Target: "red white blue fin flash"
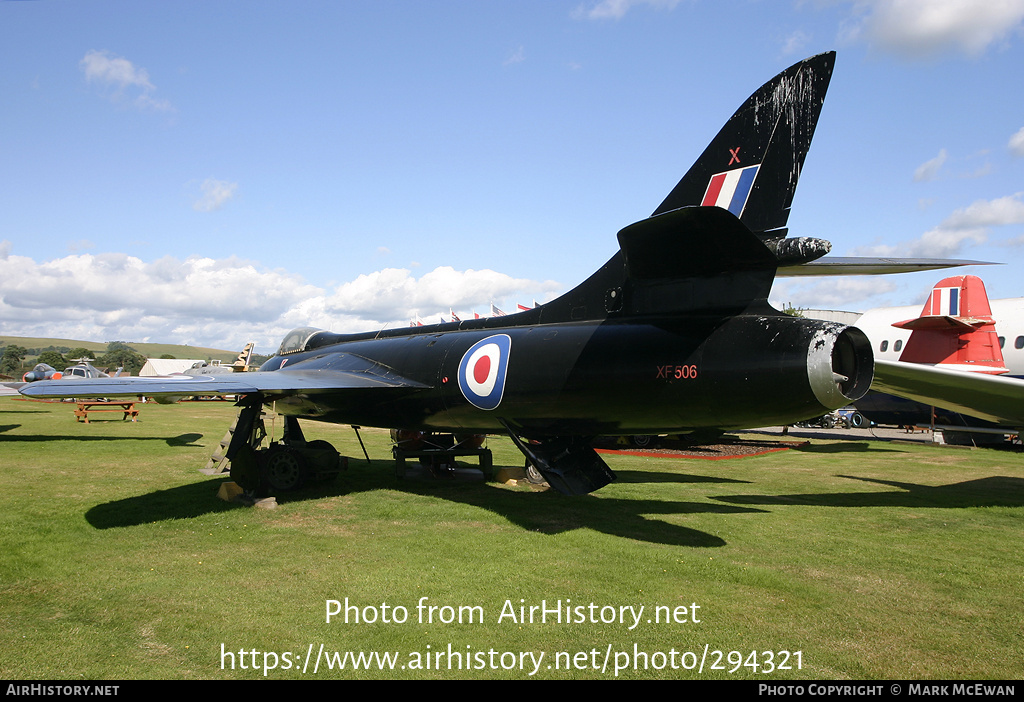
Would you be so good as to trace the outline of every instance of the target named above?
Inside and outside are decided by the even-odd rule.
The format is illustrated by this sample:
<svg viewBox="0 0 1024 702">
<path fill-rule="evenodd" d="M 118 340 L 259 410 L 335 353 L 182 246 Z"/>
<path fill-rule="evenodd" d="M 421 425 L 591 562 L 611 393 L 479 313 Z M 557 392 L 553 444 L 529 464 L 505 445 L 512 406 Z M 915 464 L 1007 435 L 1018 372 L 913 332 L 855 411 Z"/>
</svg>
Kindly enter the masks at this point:
<svg viewBox="0 0 1024 702">
<path fill-rule="evenodd" d="M 728 210 L 738 217 L 741 216 L 756 177 L 760 164 L 750 166 L 716 174 L 712 176 L 701 204 L 703 206 L 717 206 Z"/>
</svg>

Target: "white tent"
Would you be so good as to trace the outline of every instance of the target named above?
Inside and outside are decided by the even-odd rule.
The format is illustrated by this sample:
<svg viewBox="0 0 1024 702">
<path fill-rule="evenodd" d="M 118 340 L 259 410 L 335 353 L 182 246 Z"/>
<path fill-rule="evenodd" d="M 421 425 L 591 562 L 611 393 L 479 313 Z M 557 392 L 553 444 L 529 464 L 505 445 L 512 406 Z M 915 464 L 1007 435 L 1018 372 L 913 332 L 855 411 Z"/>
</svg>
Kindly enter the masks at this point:
<svg viewBox="0 0 1024 702">
<path fill-rule="evenodd" d="M 193 364 L 205 362 L 201 359 L 169 359 L 149 358 L 140 371 L 138 376 L 163 376 L 178 373 L 182 373 L 191 368 Z"/>
</svg>

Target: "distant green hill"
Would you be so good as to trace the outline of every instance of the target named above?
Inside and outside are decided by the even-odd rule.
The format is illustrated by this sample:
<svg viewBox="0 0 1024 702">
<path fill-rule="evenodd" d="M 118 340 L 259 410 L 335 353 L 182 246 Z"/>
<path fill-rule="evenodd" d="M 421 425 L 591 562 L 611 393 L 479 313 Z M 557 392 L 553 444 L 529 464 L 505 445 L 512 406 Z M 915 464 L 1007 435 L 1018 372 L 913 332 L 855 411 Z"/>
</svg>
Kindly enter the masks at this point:
<svg viewBox="0 0 1024 702">
<path fill-rule="evenodd" d="M 168 354 L 180 359 L 194 359 L 211 360 L 218 359 L 224 362 L 233 362 L 242 348 L 233 351 L 184 345 L 138 342 L 125 341 L 124 343 L 133 348 L 139 353 L 149 358 L 158 358 L 162 355 Z M 85 348 L 99 355 L 106 354 L 108 342 L 98 342 L 68 339 L 3 336 L 0 339 L 0 348 L 10 344 L 21 346 L 29 350 L 29 356 L 24 363 L 28 364 L 41 351 L 51 347 L 58 349 Z"/>
</svg>

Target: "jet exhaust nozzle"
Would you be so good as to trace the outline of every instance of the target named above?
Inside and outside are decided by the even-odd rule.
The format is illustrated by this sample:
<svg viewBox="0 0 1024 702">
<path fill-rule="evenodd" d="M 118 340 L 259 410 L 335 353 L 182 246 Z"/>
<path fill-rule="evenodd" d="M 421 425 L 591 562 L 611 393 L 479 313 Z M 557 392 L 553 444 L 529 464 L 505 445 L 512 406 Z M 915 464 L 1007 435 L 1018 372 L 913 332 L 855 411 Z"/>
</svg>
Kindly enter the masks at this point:
<svg viewBox="0 0 1024 702">
<path fill-rule="evenodd" d="M 870 387 L 873 377 L 873 354 L 867 336 L 857 328 L 829 323 L 818 330 L 809 346 L 807 362 L 808 376 L 811 387 L 817 399 L 823 406 L 834 409 L 842 407 L 863 397 Z"/>
</svg>

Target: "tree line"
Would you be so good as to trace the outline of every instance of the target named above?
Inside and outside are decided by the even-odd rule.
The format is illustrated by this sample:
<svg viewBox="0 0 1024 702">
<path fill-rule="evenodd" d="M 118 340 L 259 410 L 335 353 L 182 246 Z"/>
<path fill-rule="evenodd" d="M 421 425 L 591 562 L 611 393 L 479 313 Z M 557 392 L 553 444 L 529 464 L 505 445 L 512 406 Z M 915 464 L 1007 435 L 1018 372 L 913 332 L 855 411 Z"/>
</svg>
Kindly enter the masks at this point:
<svg viewBox="0 0 1024 702">
<path fill-rule="evenodd" d="M 81 358 L 94 359 L 93 364 L 100 368 L 106 367 L 112 371 L 122 367 L 126 374 L 137 375 L 148 359 L 123 341 L 108 342 L 106 353 L 100 355 L 83 347 L 48 347 L 44 349 L 30 349 L 14 344 L 6 345 L 0 358 L 0 373 L 18 377 L 37 363 L 45 363 L 58 370 L 62 370 Z M 37 356 L 31 363 L 26 363 L 26 357 Z"/>
</svg>

